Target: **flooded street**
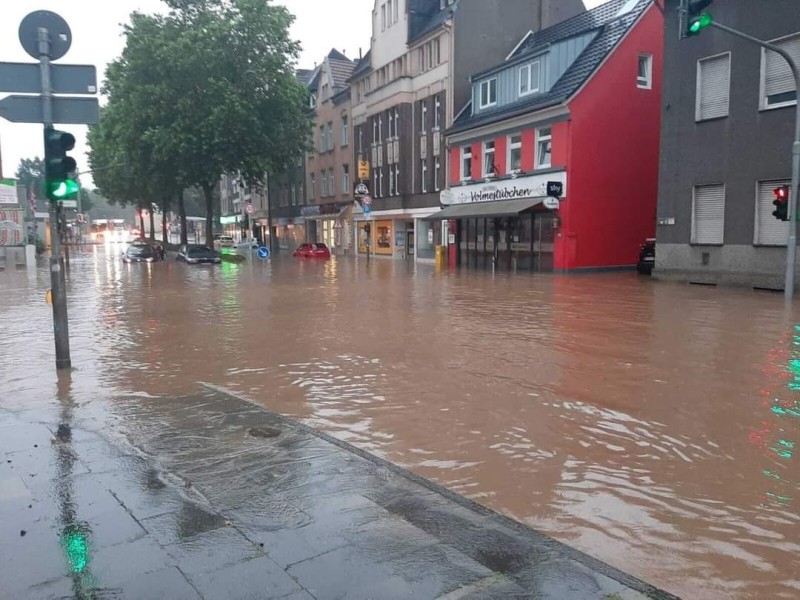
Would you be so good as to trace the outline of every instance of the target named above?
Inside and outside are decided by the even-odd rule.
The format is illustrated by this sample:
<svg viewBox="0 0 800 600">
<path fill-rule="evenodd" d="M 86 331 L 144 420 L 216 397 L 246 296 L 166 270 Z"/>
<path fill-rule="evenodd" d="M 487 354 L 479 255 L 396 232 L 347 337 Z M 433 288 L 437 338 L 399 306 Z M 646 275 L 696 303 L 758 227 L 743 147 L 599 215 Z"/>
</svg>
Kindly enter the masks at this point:
<svg viewBox="0 0 800 600">
<path fill-rule="evenodd" d="M 199 382 L 213 384 L 370 451 L 684 598 L 797 598 L 800 591 L 800 308 L 788 320 L 779 294 L 656 283 L 627 274 L 579 276 L 493 276 L 483 273 L 438 273 L 431 267 L 381 260 L 296 261 L 290 258 L 206 268 L 174 262 L 126 265 L 100 247 L 72 258 L 69 285 L 74 395 L 79 399 L 78 418 L 112 422 L 125 417 L 115 413 L 115 396 L 133 393 L 158 397 L 196 392 Z M 44 299 L 50 276 L 41 270 L 0 273 L 3 306 L 0 310 L 0 376 L 3 406 L 42 404 L 55 393 L 51 311 Z"/>
</svg>

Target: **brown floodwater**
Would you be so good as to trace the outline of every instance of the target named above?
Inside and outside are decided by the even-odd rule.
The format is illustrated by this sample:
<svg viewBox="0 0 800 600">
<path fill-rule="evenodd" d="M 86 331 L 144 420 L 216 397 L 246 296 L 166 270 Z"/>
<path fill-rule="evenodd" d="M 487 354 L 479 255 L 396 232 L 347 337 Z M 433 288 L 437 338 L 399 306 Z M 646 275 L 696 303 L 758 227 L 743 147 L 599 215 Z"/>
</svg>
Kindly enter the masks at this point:
<svg viewBox="0 0 800 600">
<path fill-rule="evenodd" d="M 126 265 L 100 247 L 73 257 L 70 273 L 70 311 L 75 387 L 84 419 L 115 420 L 114 395 L 133 393 L 164 398 L 197 390 L 199 381 L 220 386 L 268 408 L 292 416 L 405 467 L 687 599 L 800 598 L 800 304 L 787 313 L 781 295 L 653 282 L 630 274 L 537 277 L 445 272 L 412 263 L 342 259 L 320 262 L 284 259 L 207 268 L 175 263 Z M 47 271 L 0 273 L 0 404 L 35 404 L 54 391 L 52 321 L 43 295 L 49 286 Z"/>
</svg>

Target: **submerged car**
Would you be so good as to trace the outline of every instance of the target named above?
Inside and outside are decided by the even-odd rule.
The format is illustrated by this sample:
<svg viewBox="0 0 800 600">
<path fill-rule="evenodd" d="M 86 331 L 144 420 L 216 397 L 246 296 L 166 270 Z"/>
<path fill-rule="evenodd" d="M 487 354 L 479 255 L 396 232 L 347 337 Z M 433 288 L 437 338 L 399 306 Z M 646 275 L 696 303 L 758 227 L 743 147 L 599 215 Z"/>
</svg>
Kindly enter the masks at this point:
<svg viewBox="0 0 800 600">
<path fill-rule="evenodd" d="M 185 262 L 189 264 L 219 264 L 221 260 L 219 253 L 212 249 L 202 245 L 182 245 L 176 257 L 176 260 Z"/>
<path fill-rule="evenodd" d="M 656 240 L 653 238 L 648 238 L 640 247 L 639 259 L 637 263 L 637 272 L 644 275 L 649 275 L 651 274 L 655 264 L 655 252 Z"/>
<path fill-rule="evenodd" d="M 127 263 L 142 262 L 154 262 L 162 259 L 162 256 L 158 249 L 153 246 L 146 244 L 133 244 L 128 247 L 123 255 L 123 261 Z"/>
<path fill-rule="evenodd" d="M 320 258 L 327 259 L 332 257 L 329 249 L 325 243 L 304 243 L 294 251 L 293 256 L 304 258 Z"/>
</svg>

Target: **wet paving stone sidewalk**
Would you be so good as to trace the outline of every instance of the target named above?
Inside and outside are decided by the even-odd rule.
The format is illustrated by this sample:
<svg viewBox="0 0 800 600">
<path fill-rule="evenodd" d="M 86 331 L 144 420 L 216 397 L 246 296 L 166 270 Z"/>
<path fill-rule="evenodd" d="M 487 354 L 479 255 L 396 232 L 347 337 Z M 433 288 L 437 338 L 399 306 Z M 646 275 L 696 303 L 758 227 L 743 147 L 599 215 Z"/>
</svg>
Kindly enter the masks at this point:
<svg viewBox="0 0 800 600">
<path fill-rule="evenodd" d="M 219 391 L 204 388 L 193 396 L 170 398 L 131 395 L 115 402 L 106 415 L 80 418 L 80 410 L 0 410 L 0 600 L 51 598 L 290 599 L 479 599 L 508 598 L 625 600 L 673 597 L 528 528 L 339 441 Z"/>
</svg>

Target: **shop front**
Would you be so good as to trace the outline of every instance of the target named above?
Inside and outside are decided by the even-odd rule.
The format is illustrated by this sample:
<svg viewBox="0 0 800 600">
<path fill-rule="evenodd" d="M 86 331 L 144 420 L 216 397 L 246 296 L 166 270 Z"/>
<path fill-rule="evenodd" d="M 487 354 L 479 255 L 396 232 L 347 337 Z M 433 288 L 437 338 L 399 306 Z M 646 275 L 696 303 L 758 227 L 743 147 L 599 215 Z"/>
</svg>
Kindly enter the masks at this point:
<svg viewBox="0 0 800 600">
<path fill-rule="evenodd" d="M 275 244 L 273 244 L 273 251 L 284 252 L 291 253 L 306 241 L 306 223 L 304 218 L 283 218 L 279 218 L 274 221 L 274 228 L 276 237 Z"/>
<path fill-rule="evenodd" d="M 303 207 L 303 214 L 308 223 L 307 234 L 307 241 L 327 244 L 332 253 L 341 255 L 350 253 L 352 243 L 350 232 L 350 224 L 352 220 L 350 203 L 345 204 L 338 203 L 334 204 L 315 205 Z"/>
<path fill-rule="evenodd" d="M 241 236 L 241 214 L 235 214 L 237 215 L 220 216 L 220 222 L 222 230 L 222 235 L 229 236 L 235 240 L 239 240 Z"/>
<path fill-rule="evenodd" d="M 362 211 L 356 208 L 353 212 L 358 253 L 362 255 L 367 254 L 367 240 L 370 240 L 369 249 L 370 254 L 391 258 L 412 260 L 416 257 L 425 258 L 433 258 L 434 250 L 424 254 L 429 245 L 440 242 L 440 234 L 429 234 L 430 226 L 422 221 L 422 217 L 430 215 L 432 209 L 391 210 L 372 212 L 368 219 Z M 418 246 L 422 242 L 423 256 L 418 255 Z M 429 235 L 433 241 L 428 242 Z"/>
<path fill-rule="evenodd" d="M 548 181 L 540 176 L 463 186 L 446 190 L 442 194 L 443 210 L 424 219 L 432 224 L 443 223 L 448 227 L 441 234 L 447 234 L 450 247 L 450 264 L 461 268 L 515 272 L 552 272 L 554 268 L 555 245 L 558 222 L 556 212 L 559 202 L 546 196 Z M 566 173 L 549 174 L 549 178 L 565 185 Z"/>
</svg>

